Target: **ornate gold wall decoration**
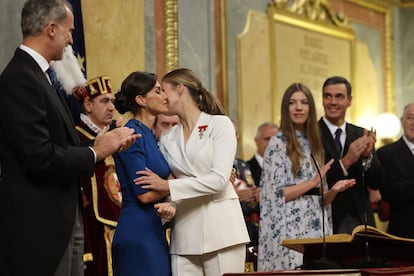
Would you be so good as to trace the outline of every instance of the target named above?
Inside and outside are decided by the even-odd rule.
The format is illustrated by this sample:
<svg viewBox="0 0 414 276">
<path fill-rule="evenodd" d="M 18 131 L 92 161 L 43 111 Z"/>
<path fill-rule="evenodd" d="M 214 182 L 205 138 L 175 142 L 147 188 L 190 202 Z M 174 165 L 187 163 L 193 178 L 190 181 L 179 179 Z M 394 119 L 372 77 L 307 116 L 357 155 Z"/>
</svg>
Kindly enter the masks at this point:
<svg viewBox="0 0 414 276">
<path fill-rule="evenodd" d="M 335 25 L 345 27 L 349 27 L 349 20 L 341 13 L 336 13 L 331 10 L 326 0 L 296 0 L 292 1 L 286 0 L 274 0 L 268 5 L 271 7 L 273 6 L 305 17 L 313 21 L 327 21 Z"/>
<path fill-rule="evenodd" d="M 269 35 L 270 39 L 270 57 L 271 61 L 272 101 L 274 106 L 272 110 L 272 118 L 275 123 L 279 123 L 280 117 L 279 106 L 285 89 L 293 82 L 301 82 L 310 88 L 313 93 L 317 109 L 318 117 L 323 115 L 321 87 L 325 79 L 334 75 L 340 75 L 354 82 L 355 60 L 355 33 L 349 25 L 344 23 L 349 21 L 343 17 L 341 23 L 331 17 L 334 13 L 329 8 L 325 1 L 288 1 L 277 0 L 277 4 L 269 5 L 268 12 L 270 23 Z M 347 120 L 352 121 L 352 112 L 347 114 Z M 355 109 L 357 105 L 352 105 L 351 110 Z"/>
<path fill-rule="evenodd" d="M 176 69 L 178 66 L 178 9 L 177 0 L 165 0 L 164 4 L 165 10 L 164 9 L 165 15 L 165 44 L 166 72 Z"/>
</svg>

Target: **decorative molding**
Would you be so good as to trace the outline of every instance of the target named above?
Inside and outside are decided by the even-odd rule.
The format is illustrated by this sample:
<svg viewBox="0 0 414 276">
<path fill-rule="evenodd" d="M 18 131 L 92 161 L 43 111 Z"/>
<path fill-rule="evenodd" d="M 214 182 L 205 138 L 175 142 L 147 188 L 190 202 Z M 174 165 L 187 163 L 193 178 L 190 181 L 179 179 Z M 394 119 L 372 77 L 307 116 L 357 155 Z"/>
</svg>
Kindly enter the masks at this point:
<svg viewBox="0 0 414 276">
<path fill-rule="evenodd" d="M 287 1 L 281 0 L 272 0 L 280 4 L 269 5 L 267 12 L 270 20 L 270 59 L 277 62 L 271 62 L 271 73 L 272 101 L 277 104 L 281 102 L 282 98 L 282 92 L 284 88 L 282 84 L 286 79 L 287 75 L 283 79 L 275 77 L 279 70 L 276 65 L 281 64 L 277 60 L 276 50 L 278 41 L 284 41 L 289 39 L 276 39 L 276 34 L 278 27 L 280 31 L 281 26 L 289 25 L 293 26 L 297 29 L 298 33 L 294 34 L 292 33 L 286 34 L 288 38 L 302 35 L 299 31 L 317 34 L 323 36 L 327 39 L 333 39 L 337 41 L 341 41 L 344 52 L 342 56 L 349 55 L 349 66 L 345 67 L 341 65 L 341 74 L 347 78 L 350 79 L 351 83 L 356 83 L 355 79 L 356 51 L 356 38 L 355 33 L 351 26 L 345 23 L 338 25 L 331 19 L 327 20 L 327 17 L 315 17 L 315 21 L 310 18 L 287 9 Z M 321 74 L 316 73 L 311 86 L 317 89 L 322 86 L 324 78 L 328 75 L 338 74 L 337 68 L 327 66 L 325 70 L 332 70 Z M 277 109 L 273 109 L 272 119 L 275 123 L 280 121 L 280 114 Z M 330 56 L 334 59 L 337 54 L 334 52 L 330 52 Z M 300 3 L 296 0 L 288 1 L 289 5 L 294 2 Z M 312 2 L 312 0 L 305 0 L 299 2 L 304 3 L 305 1 Z M 355 109 L 358 105 L 353 105 L 351 109 Z M 320 112 L 323 112 L 322 107 L 319 105 Z M 324 9 L 329 10 L 327 4 Z M 293 40 L 287 43 L 295 43 Z M 310 74 L 310 78 L 315 75 Z M 321 98 L 321 93 L 317 95 Z M 322 103 L 322 98 L 318 102 Z M 325 64 L 333 64 L 329 62 Z M 347 23 L 347 20 L 342 21 Z M 308 73 L 303 73 L 304 76 Z"/>
<path fill-rule="evenodd" d="M 392 32 L 393 12 L 392 10 L 394 6 L 398 6 L 396 2 L 392 0 L 346 0 L 346 1 L 370 10 L 383 14 L 385 19 L 385 29 L 384 33 L 385 45 L 385 70 L 384 74 L 386 79 L 385 84 L 385 88 L 386 102 L 385 111 L 395 113 L 394 77 L 393 74 L 394 67 L 393 52 L 393 39 Z M 315 22 L 322 22 L 332 24 L 336 26 L 350 28 L 349 19 L 342 14 L 331 10 L 328 3 L 328 0 L 271 0 L 271 2 L 268 6 L 270 8 L 274 7 L 280 10 L 284 10 L 288 12 Z"/>
<path fill-rule="evenodd" d="M 414 6 L 414 1 L 412 0 L 384 0 L 388 3 L 397 6 L 401 8 L 413 8 Z"/>
<path fill-rule="evenodd" d="M 168 72 L 177 68 L 178 68 L 178 7 L 177 0 L 165 0 L 164 4 L 165 22 L 165 60 L 166 72 Z"/>
<path fill-rule="evenodd" d="M 330 23 L 340 27 L 349 27 L 349 20 L 341 13 L 337 13 L 331 10 L 327 1 L 328 0 L 273 0 L 269 3 L 269 7 L 275 7 L 286 10 L 293 13 L 304 17 L 313 21 L 321 21 Z"/>
</svg>

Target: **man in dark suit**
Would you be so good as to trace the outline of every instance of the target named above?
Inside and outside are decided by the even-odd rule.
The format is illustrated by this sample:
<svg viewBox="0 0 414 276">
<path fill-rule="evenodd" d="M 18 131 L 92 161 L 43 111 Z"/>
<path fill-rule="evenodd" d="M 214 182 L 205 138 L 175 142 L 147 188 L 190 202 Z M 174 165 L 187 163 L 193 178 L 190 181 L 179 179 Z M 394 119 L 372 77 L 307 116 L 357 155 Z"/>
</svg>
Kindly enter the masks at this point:
<svg viewBox="0 0 414 276">
<path fill-rule="evenodd" d="M 255 140 L 257 148 L 257 152 L 250 160 L 246 162 L 240 159 L 236 158 L 234 163 L 234 167 L 236 170 L 236 179 L 235 188 L 240 200 L 244 216 L 250 239 L 250 243 L 247 246 L 248 251 L 246 257 L 246 263 L 252 262 L 254 270 L 257 271 L 257 253 L 259 229 L 259 221 L 260 217 L 259 212 L 259 188 L 263 159 L 264 152 L 271 137 L 278 131 L 278 127 L 274 123 L 267 122 L 260 125 L 255 136 Z M 236 133 L 238 138 L 238 129 L 235 123 Z"/>
<path fill-rule="evenodd" d="M 351 90 L 351 85 L 345 78 L 336 76 L 327 79 L 323 85 L 323 98 L 324 116 L 319 121 L 326 162 L 333 158 L 335 160 L 326 176 L 329 188 L 340 179 L 349 179 L 354 178 L 357 184 L 345 191 L 338 194 L 332 205 L 333 233 L 352 233 L 353 228 L 358 225 L 366 223 L 375 226 L 375 223 L 369 199 L 368 187 L 374 190 L 378 189 L 382 182 L 382 172 L 378 160 L 374 151 L 375 139 L 375 133 L 349 123 L 345 121 L 346 109 L 351 106 L 352 97 Z M 365 222 L 365 213 L 367 218 Z"/>
<path fill-rule="evenodd" d="M 407 238 L 414 238 L 414 102 L 405 106 L 401 120 L 403 131 L 402 137 L 397 141 L 382 147 L 377 151 L 385 176 L 385 180 L 381 189 L 381 193 L 384 199 L 389 202 L 390 208 L 390 216 L 388 230 L 390 234 Z"/>
<path fill-rule="evenodd" d="M 259 187 L 262 169 L 263 159 L 264 153 L 267 146 L 271 137 L 276 134 L 279 129 L 277 125 L 271 122 L 265 122 L 258 127 L 257 132 L 255 138 L 255 142 L 257 150 L 255 154 L 251 159 L 247 161 L 247 163 L 250 169 L 256 186 Z"/>
<path fill-rule="evenodd" d="M 91 147 L 81 147 L 68 109 L 64 100 L 51 84 L 51 80 L 46 74 L 50 61 L 62 59 L 64 47 L 72 43 L 73 17 L 70 4 L 62 0 L 29 0 L 23 7 L 21 23 L 23 35 L 23 42 L 0 77 L 0 161 L 2 170 L 0 211 L 0 235 L 3 239 L 0 258 L 0 275 L 83 275 L 83 236 L 82 217 L 80 213 L 80 194 L 79 176 L 92 176 L 95 168 L 95 163 L 118 150 L 122 150 L 132 144 L 137 138 L 130 129 L 123 127 L 110 132 L 104 130 Z"/>
</svg>

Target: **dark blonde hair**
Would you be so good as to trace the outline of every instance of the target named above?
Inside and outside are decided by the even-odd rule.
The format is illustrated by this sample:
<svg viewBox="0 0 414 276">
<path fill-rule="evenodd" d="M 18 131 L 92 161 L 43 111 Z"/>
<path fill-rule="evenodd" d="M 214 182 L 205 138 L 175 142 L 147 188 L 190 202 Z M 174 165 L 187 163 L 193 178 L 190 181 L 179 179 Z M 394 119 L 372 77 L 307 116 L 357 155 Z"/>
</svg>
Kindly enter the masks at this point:
<svg viewBox="0 0 414 276">
<path fill-rule="evenodd" d="M 214 115 L 225 115 L 224 109 L 221 104 L 216 97 L 204 88 L 201 82 L 191 70 L 186 68 L 180 68 L 169 72 L 162 78 L 162 82 L 166 82 L 175 85 L 182 84 L 187 87 L 189 91 L 192 98 L 199 108 L 203 112 Z"/>
<path fill-rule="evenodd" d="M 287 145 L 287 154 L 292 163 L 292 172 L 296 177 L 298 174 L 300 169 L 300 165 L 304 157 L 302 148 L 297 139 L 296 130 L 289 113 L 289 104 L 292 94 L 299 92 L 303 92 L 308 101 L 309 107 L 309 115 L 305 125 L 305 133 L 310 145 L 311 153 L 320 166 L 324 163 L 323 150 L 320 134 L 319 126 L 317 120 L 317 115 L 315 103 L 310 89 L 301 83 L 292 83 L 286 90 L 283 96 L 281 106 L 281 122 L 280 129 L 285 136 Z"/>
</svg>

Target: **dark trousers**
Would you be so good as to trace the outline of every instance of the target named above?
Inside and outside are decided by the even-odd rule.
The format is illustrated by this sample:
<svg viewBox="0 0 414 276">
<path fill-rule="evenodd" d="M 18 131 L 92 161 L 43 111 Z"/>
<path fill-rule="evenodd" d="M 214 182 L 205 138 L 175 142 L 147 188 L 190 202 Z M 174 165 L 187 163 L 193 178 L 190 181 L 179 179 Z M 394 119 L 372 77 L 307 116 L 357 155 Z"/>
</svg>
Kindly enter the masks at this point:
<svg viewBox="0 0 414 276">
<path fill-rule="evenodd" d="M 354 217 L 348 214 L 341 220 L 341 221 L 336 230 L 335 233 L 345 233 L 352 234 L 353 229 L 357 226 L 361 224 L 362 224 L 359 218 Z"/>
<path fill-rule="evenodd" d="M 81 217 L 79 207 L 76 212 L 76 216 L 71 239 L 69 241 L 68 245 L 64 254 L 58 266 L 54 276 L 77 276 L 84 275 L 84 265 L 83 261 L 84 247 L 84 233 L 82 215 Z"/>
</svg>

